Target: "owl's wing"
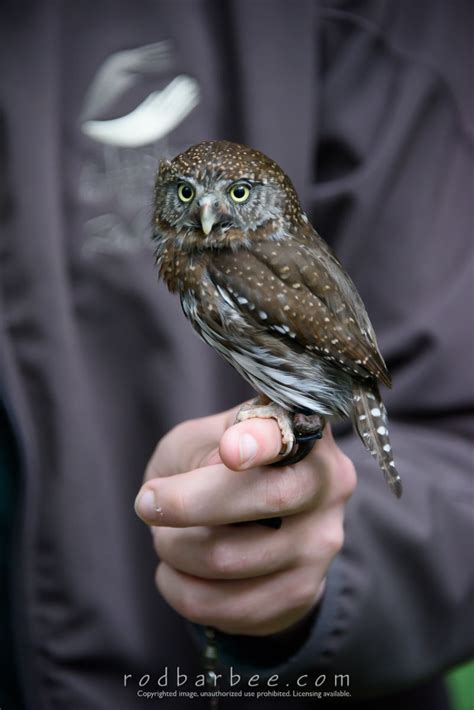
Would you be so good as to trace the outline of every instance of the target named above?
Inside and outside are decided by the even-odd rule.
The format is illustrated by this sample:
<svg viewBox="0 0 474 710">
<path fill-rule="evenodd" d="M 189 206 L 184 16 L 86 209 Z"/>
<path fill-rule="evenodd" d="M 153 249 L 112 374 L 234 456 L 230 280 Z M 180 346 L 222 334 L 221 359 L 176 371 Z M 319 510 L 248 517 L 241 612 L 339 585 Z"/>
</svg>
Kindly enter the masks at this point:
<svg viewBox="0 0 474 710">
<path fill-rule="evenodd" d="M 290 347 L 298 346 L 323 358 L 354 376 L 363 378 L 374 377 L 390 387 L 391 379 L 377 345 L 374 332 L 363 304 L 352 282 L 323 241 L 315 233 L 305 238 L 287 238 L 283 241 L 267 241 L 234 253 L 224 252 L 215 255 L 207 268 L 211 279 L 254 323 L 257 331 L 265 331 L 287 342 Z"/>
</svg>

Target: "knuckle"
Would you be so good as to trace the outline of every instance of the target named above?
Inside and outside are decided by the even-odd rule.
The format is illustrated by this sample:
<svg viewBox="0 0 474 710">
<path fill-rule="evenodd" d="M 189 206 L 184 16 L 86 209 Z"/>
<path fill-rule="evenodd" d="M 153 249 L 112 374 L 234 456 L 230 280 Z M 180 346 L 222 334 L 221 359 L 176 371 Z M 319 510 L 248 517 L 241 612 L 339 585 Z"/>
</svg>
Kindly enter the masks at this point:
<svg viewBox="0 0 474 710">
<path fill-rule="evenodd" d="M 239 571 L 239 561 L 236 557 L 232 548 L 226 541 L 215 541 L 209 548 L 206 555 L 207 559 L 206 560 L 209 571 L 219 577 L 222 576 L 231 576 Z"/>
<path fill-rule="evenodd" d="M 256 607 L 251 595 L 239 594 L 237 595 L 230 595 L 226 598 L 221 600 L 215 604 L 212 610 L 214 625 L 222 630 L 227 630 L 227 633 L 242 634 L 243 625 L 254 626 L 262 611 Z"/>
<path fill-rule="evenodd" d="M 304 466 L 297 468 L 289 467 L 284 469 L 271 471 L 265 478 L 264 483 L 264 493 L 262 497 L 264 513 L 276 513 L 301 510 L 313 500 L 317 492 L 318 488 L 317 481 L 310 468 Z"/>
<path fill-rule="evenodd" d="M 342 548 L 344 543 L 344 530 L 342 520 L 334 520 L 321 528 L 319 541 L 320 551 L 326 556 L 332 558 L 338 554 Z"/>
<path fill-rule="evenodd" d="M 178 611 L 187 619 L 193 623 L 199 624 L 203 624 L 207 623 L 209 616 L 209 611 L 205 603 L 202 599 L 200 595 L 196 593 L 194 589 L 189 589 L 184 585 L 180 594 Z"/>
<path fill-rule="evenodd" d="M 271 477 L 267 475 L 264 485 L 264 490 L 261 499 L 262 514 L 276 514 L 287 510 L 290 504 L 291 498 L 291 491 L 287 481 L 280 476 Z"/>
<path fill-rule="evenodd" d="M 162 562 L 158 566 L 155 573 L 155 584 L 158 590 L 169 604 L 181 615 L 193 623 L 200 624 L 207 624 L 211 622 L 211 614 L 212 610 L 209 609 L 209 595 L 199 585 L 183 577 L 179 586 L 179 590 L 169 583 L 170 574 L 166 564 Z"/>
<path fill-rule="evenodd" d="M 293 604 L 296 609 L 306 610 L 312 607 L 318 597 L 320 585 L 319 579 L 313 574 L 307 574 L 300 582 L 296 587 L 296 589 Z"/>
<path fill-rule="evenodd" d="M 174 489 L 174 493 L 166 503 L 166 512 L 167 516 L 170 520 L 174 520 L 177 524 L 179 526 L 187 527 L 190 520 L 190 513 L 192 509 L 192 502 L 188 500 L 187 492 L 185 488 L 179 488 L 175 486 Z"/>
<path fill-rule="evenodd" d="M 351 459 L 343 453 L 341 451 L 339 467 L 337 478 L 337 491 L 339 499 L 344 503 L 353 495 L 357 482 L 357 476 L 355 467 Z"/>
<path fill-rule="evenodd" d="M 320 576 L 315 572 L 314 567 L 308 567 L 301 573 L 291 579 L 291 584 L 285 597 L 284 605 L 287 612 L 298 613 L 304 613 L 314 605 L 318 597 L 321 584 Z"/>
</svg>

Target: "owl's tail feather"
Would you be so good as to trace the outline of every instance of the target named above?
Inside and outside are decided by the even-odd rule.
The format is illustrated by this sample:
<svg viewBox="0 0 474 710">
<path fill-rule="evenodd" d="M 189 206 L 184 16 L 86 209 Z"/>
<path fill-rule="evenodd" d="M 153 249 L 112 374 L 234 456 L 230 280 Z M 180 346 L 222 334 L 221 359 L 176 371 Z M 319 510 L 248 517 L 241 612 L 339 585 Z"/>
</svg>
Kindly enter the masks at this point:
<svg viewBox="0 0 474 710">
<path fill-rule="evenodd" d="M 402 483 L 394 464 L 391 445 L 389 437 L 387 413 L 376 382 L 370 385 L 353 383 L 353 400 L 354 410 L 353 419 L 354 427 L 364 445 L 377 461 L 392 492 L 399 498 L 402 493 Z"/>
</svg>

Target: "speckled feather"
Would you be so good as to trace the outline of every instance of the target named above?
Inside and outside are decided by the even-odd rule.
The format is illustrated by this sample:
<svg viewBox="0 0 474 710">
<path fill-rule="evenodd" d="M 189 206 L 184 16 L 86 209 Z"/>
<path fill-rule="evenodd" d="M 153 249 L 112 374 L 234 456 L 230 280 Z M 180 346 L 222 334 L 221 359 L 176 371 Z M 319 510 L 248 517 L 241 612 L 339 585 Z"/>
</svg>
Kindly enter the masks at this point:
<svg viewBox="0 0 474 710">
<path fill-rule="evenodd" d="M 401 494 L 400 480 L 393 463 L 385 412 L 376 381 L 390 386 L 391 382 L 366 311 L 354 285 L 327 245 L 309 224 L 290 180 L 274 161 L 254 149 L 223 141 L 210 141 L 192 147 L 172 160 L 162 163 L 156 180 L 155 243 L 158 268 L 169 288 L 179 293 L 184 311 L 201 337 L 229 361 L 256 389 L 287 409 L 294 411 L 308 411 L 325 416 L 352 416 L 355 427 L 365 446 L 377 460 L 396 496 Z M 190 182 L 197 195 L 213 194 L 219 207 L 220 218 L 207 236 L 202 232 L 197 214 L 197 206 L 181 206 L 176 196 L 177 185 L 183 180 Z M 252 186 L 251 197 L 245 206 L 230 205 L 228 186 L 238 180 L 245 180 Z M 381 412 L 379 420 L 372 412 Z"/>
</svg>

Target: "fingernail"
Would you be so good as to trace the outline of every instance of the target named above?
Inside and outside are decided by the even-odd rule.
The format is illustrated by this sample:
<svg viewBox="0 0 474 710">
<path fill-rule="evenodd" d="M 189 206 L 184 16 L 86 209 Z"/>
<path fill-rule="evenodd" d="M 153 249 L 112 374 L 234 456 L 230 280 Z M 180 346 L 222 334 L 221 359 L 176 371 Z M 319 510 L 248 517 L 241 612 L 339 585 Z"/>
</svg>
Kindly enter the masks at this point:
<svg viewBox="0 0 474 710">
<path fill-rule="evenodd" d="M 135 502 L 135 511 L 140 517 L 149 520 L 155 518 L 161 509 L 157 505 L 155 495 L 152 491 L 148 489 L 138 496 Z"/>
<path fill-rule="evenodd" d="M 257 452 L 258 448 L 257 442 L 253 436 L 247 433 L 243 433 L 239 441 L 240 457 L 240 461 L 241 465 L 247 464 L 251 462 L 254 458 Z"/>
</svg>

